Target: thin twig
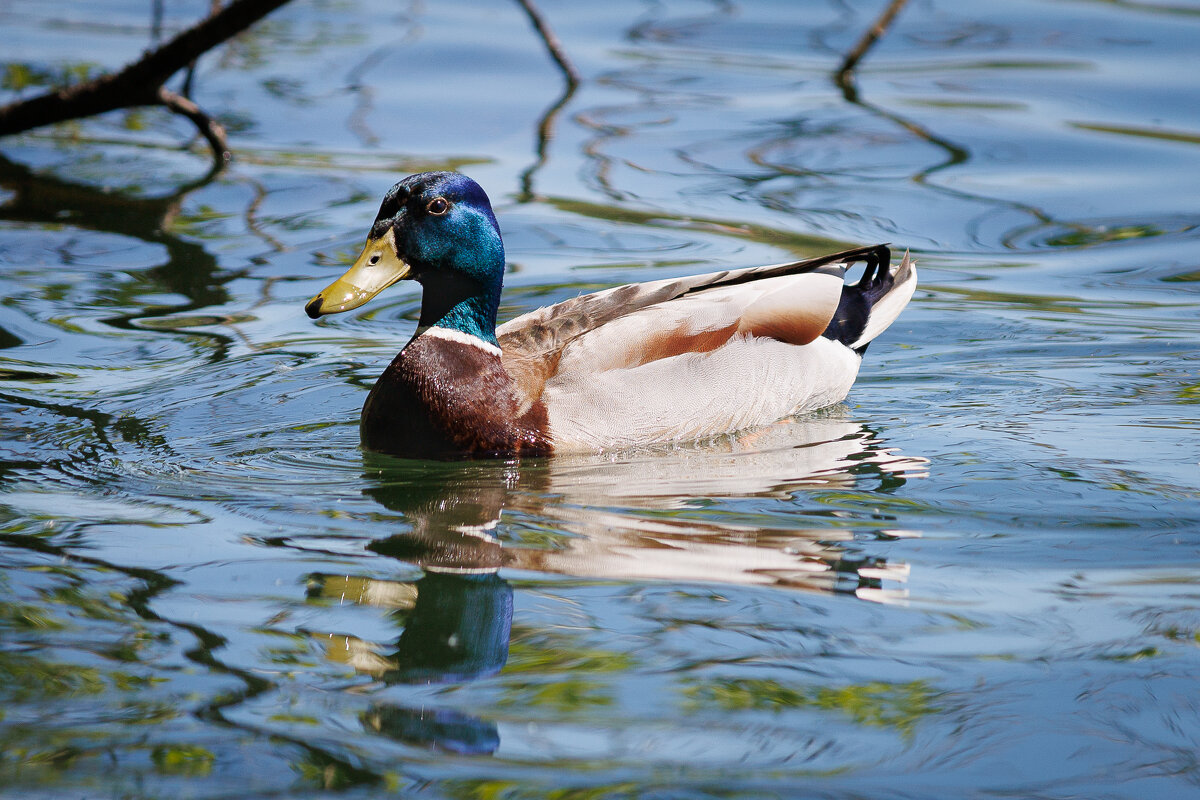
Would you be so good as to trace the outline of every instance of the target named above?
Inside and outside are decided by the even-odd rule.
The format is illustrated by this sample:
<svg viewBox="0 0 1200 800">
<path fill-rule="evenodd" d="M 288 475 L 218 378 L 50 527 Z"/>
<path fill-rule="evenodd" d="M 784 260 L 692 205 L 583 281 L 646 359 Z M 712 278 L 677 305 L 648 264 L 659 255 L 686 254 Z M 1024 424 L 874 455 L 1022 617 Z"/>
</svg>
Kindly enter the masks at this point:
<svg viewBox="0 0 1200 800">
<path fill-rule="evenodd" d="M 888 6 L 870 28 L 863 35 L 852 50 L 845 57 L 836 75 L 836 82 L 850 100 L 852 95 L 856 94 L 854 87 L 854 72 L 859 62 L 881 36 L 885 33 L 908 0 L 891 0 Z"/>
<path fill-rule="evenodd" d="M 206 114 L 195 102 L 161 85 L 158 90 L 158 97 L 161 104 L 169 110 L 187 117 L 193 122 L 212 148 L 215 160 L 224 163 L 231 158 L 225 130 L 217 121 Z"/>
<path fill-rule="evenodd" d="M 193 85 L 196 71 L 197 59 L 194 59 L 187 64 L 183 82 L 179 92 L 186 98 L 190 100 L 193 95 Z M 209 17 L 215 16 L 221 9 L 221 0 L 210 0 Z"/>
</svg>

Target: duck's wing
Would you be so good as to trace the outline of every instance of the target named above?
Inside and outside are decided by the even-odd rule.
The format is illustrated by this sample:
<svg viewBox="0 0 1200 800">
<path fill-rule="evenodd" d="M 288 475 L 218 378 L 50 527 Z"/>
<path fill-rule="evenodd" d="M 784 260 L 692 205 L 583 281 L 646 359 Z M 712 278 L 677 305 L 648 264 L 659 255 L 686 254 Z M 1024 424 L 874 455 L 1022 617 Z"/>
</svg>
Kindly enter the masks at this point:
<svg viewBox="0 0 1200 800">
<path fill-rule="evenodd" d="M 634 367 L 680 354 L 711 352 L 739 334 L 774 339 L 793 345 L 804 345 L 823 335 L 834 319 L 842 299 L 845 271 L 858 260 L 881 265 L 886 274 L 890 253 L 885 244 L 848 250 L 808 260 L 627 285 L 575 298 L 520 316 L 496 329 L 505 367 L 531 404 L 541 395 L 546 383 L 566 366 L 597 371 Z M 847 325 L 854 323 L 850 308 Z"/>
</svg>

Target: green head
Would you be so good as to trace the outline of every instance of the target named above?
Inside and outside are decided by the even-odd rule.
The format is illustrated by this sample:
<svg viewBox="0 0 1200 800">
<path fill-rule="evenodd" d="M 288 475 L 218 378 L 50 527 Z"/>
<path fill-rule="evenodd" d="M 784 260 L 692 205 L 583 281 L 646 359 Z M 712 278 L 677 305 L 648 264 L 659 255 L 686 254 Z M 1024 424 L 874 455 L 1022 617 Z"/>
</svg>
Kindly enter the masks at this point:
<svg viewBox="0 0 1200 800">
<path fill-rule="evenodd" d="M 413 175 L 394 185 L 384 198 L 363 251 L 352 268 L 308 303 L 305 311 L 313 318 L 359 307 L 396 281 L 412 278 L 423 285 L 420 325 L 451 328 L 496 344 L 495 324 L 505 265 L 504 251 L 499 228 L 486 193 L 472 179 L 454 172 L 431 172 Z"/>
</svg>

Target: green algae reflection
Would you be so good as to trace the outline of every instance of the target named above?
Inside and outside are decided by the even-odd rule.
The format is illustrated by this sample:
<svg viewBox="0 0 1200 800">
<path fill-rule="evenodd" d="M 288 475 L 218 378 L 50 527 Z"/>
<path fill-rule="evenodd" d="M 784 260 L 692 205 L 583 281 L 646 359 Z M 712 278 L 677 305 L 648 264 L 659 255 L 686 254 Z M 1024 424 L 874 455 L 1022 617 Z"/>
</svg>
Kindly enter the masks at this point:
<svg viewBox="0 0 1200 800">
<path fill-rule="evenodd" d="M 835 687 L 791 687 L 772 679 L 718 679 L 692 685 L 683 689 L 685 711 L 692 713 L 710 710 L 733 711 L 767 711 L 780 712 L 800 708 L 839 713 L 859 725 L 893 729 L 905 735 L 911 734 L 920 719 L 943 710 L 938 704 L 939 692 L 923 680 L 900 683 L 872 682 Z"/>
</svg>

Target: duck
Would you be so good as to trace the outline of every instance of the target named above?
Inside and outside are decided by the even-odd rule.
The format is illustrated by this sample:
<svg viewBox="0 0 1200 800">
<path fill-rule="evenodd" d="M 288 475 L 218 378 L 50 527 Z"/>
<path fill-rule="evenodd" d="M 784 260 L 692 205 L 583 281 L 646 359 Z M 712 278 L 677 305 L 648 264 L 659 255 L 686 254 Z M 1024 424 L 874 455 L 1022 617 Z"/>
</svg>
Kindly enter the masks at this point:
<svg viewBox="0 0 1200 800">
<path fill-rule="evenodd" d="M 908 253 L 894 266 L 888 244 L 865 246 L 805 260 L 623 285 L 565 300 L 496 325 L 506 263 L 501 231 L 487 194 L 473 179 L 456 172 L 437 171 L 407 176 L 386 192 L 361 254 L 350 269 L 309 301 L 304 310 L 313 319 L 358 308 L 400 280 L 416 280 L 422 291 L 418 328 L 371 388 L 360 415 L 361 444 L 366 450 L 410 458 L 513 458 L 609 451 L 702 440 L 765 425 L 842 402 L 852 387 L 868 345 L 893 323 L 911 299 L 917 283 L 916 267 Z M 847 269 L 861 261 L 864 270 L 857 282 L 846 282 Z"/>
</svg>

